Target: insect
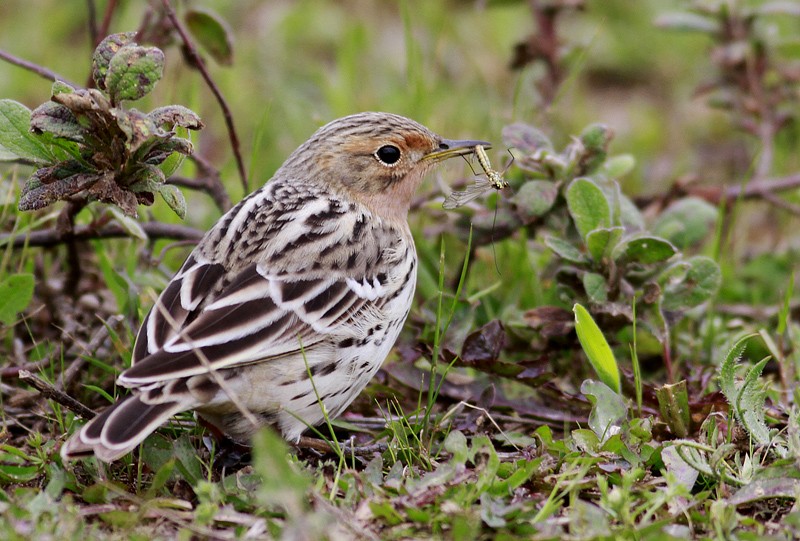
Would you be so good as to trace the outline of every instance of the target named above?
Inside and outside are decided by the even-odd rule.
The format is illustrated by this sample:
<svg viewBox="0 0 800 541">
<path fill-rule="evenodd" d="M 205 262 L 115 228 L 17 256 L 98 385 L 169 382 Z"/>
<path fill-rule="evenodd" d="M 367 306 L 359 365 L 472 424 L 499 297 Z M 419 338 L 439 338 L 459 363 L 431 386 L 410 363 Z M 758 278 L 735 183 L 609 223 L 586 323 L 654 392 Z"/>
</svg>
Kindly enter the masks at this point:
<svg viewBox="0 0 800 541">
<path fill-rule="evenodd" d="M 483 146 L 477 145 L 474 149 L 478 161 L 486 176 L 476 177 L 474 183 L 467 187 L 466 191 L 456 192 L 452 192 L 445 200 L 442 207 L 447 210 L 451 210 L 464 205 L 480 196 L 491 188 L 499 191 L 509 186 L 509 183 L 504 179 L 503 174 L 493 169 Z"/>
</svg>

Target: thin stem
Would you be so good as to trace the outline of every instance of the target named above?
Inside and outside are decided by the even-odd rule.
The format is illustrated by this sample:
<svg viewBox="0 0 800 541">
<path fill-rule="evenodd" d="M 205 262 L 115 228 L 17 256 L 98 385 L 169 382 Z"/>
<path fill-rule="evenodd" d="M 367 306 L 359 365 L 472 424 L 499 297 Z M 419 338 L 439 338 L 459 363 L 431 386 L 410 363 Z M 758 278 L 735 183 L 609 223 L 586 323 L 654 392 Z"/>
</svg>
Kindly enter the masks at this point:
<svg viewBox="0 0 800 541">
<path fill-rule="evenodd" d="M 66 78 L 46 68 L 20 58 L 0 49 L 0 59 L 4 60 L 9 63 L 30 71 L 42 77 L 51 81 L 60 80 L 74 87 L 79 86 Z"/>
<path fill-rule="evenodd" d="M 0 234 L 0 247 L 10 242 L 14 248 L 20 248 L 26 246 L 51 247 L 66 243 L 70 240 L 79 241 L 94 239 L 123 238 L 130 237 L 129 233 L 118 224 L 113 223 L 97 229 L 89 225 L 76 227 L 68 238 L 55 228 L 20 234 Z M 151 240 L 159 238 L 198 241 L 203 237 L 203 231 L 187 226 L 152 221 L 139 224 Z"/>
<path fill-rule="evenodd" d="M 190 36 L 177 17 L 168 0 L 161 0 L 167 15 L 174 27 L 181 37 L 188 54 L 217 100 L 223 113 L 228 131 L 238 171 L 245 193 L 249 193 L 248 179 L 240 150 L 240 143 L 235 128 L 232 114 L 223 95 L 211 77 Z"/>
</svg>

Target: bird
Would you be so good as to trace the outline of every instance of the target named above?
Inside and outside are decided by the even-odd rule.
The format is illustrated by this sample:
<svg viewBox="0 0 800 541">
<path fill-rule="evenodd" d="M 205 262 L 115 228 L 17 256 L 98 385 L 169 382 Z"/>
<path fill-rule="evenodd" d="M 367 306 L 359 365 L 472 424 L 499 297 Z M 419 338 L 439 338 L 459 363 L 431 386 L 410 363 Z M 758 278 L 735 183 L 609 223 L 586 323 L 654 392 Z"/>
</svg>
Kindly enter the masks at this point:
<svg viewBox="0 0 800 541">
<path fill-rule="evenodd" d="M 392 348 L 411 309 L 418 263 L 414 242 L 407 219 L 413 195 L 427 173 L 439 161 L 475 153 L 475 146 L 491 146 L 487 141 L 445 139 L 415 121 L 392 113 L 364 112 L 340 118 L 321 127 L 278 168 L 272 178 L 223 215 L 202 238 L 166 286 L 143 321 L 134 342 L 131 367 L 121 372 L 116 383 L 131 392 L 81 426 L 60 448 L 63 460 L 92 456 L 109 463 L 129 453 L 173 415 L 193 410 L 203 423 L 244 445 L 256 430 L 269 424 L 288 441 L 297 442 L 306 429 L 341 414 L 374 376 Z"/>
</svg>

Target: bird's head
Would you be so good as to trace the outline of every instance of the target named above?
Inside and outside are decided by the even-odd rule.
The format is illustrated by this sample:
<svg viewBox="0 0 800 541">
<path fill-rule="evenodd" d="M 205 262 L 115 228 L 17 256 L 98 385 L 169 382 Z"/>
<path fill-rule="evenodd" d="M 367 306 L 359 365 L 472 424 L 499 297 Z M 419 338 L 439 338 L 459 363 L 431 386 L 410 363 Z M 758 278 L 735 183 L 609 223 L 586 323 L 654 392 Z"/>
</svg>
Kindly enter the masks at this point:
<svg viewBox="0 0 800 541">
<path fill-rule="evenodd" d="M 473 153 L 475 145 L 490 146 L 488 142 L 472 140 L 451 140 L 443 138 L 415 121 L 395 114 L 372 112 L 365 112 L 337 119 L 322 127 L 289 157 L 279 173 L 296 178 L 322 183 L 337 191 L 344 191 L 355 200 L 365 205 L 377 215 L 391 220 L 405 220 L 414 193 L 425 175 L 435 163 L 449 158 Z"/>
</svg>

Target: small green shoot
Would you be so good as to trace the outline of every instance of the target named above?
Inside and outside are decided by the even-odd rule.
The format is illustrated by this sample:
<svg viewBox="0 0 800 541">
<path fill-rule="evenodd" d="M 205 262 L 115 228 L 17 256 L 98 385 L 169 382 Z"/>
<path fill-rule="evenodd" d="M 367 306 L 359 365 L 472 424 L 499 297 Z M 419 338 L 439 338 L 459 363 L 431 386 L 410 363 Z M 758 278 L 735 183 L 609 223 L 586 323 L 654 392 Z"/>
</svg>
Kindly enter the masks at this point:
<svg viewBox="0 0 800 541">
<path fill-rule="evenodd" d="M 580 343 L 586 355 L 600 380 L 615 392 L 619 394 L 621 390 L 620 375 L 616 359 L 602 332 L 597 325 L 589 312 L 581 305 L 577 303 L 573 307 L 575 318 L 575 328 Z"/>
</svg>

